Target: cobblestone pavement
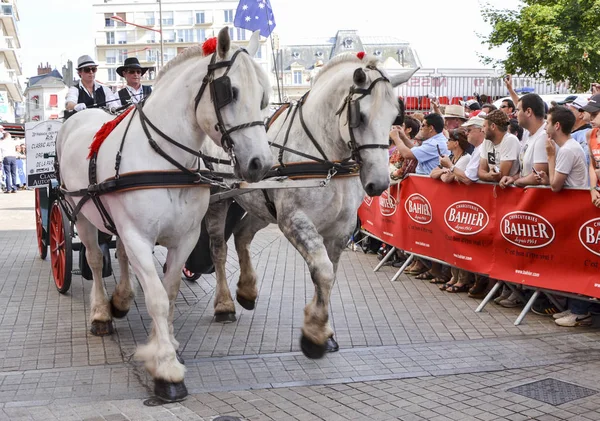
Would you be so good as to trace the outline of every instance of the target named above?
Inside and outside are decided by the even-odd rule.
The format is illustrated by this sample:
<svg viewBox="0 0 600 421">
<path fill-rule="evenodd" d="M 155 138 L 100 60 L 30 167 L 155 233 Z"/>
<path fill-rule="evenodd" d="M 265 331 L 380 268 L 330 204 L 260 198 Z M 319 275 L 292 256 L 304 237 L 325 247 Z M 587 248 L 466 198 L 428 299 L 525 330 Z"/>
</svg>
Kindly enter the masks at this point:
<svg viewBox="0 0 600 421">
<path fill-rule="evenodd" d="M 211 274 L 193 282 L 184 281 L 176 306 L 175 330 L 187 368 L 186 381 L 191 396 L 182 403 L 153 407 L 143 405 L 152 392 L 152 382 L 141 365 L 130 360 L 137 344 L 145 342 L 150 324 L 141 289 L 127 318 L 115 322 L 116 333 L 100 339 L 89 334 L 88 310 L 91 283 L 74 274 L 72 287 L 67 295 L 58 295 L 52 280 L 50 262 L 39 260 L 34 225 L 33 192 L 27 191 L 12 195 L 0 195 L 0 420 L 56 420 L 211 420 L 222 414 L 253 420 L 375 419 L 428 420 L 600 420 L 597 378 L 600 374 L 600 335 L 596 328 L 559 328 L 548 318 L 529 314 L 521 326 L 512 326 L 519 309 L 506 309 L 490 304 L 483 313 L 473 313 L 478 301 L 461 294 L 441 293 L 435 285 L 405 276 L 391 284 L 394 271 L 389 266 L 374 274 L 375 256 L 347 250 L 343 255 L 332 299 L 332 325 L 342 350 L 317 361 L 305 358 L 299 351 L 299 338 L 304 306 L 314 292 L 304 262 L 274 225 L 260 232 L 251 249 L 259 278 L 259 299 L 254 312 L 237 307 L 238 322 L 220 325 L 211 319 L 215 279 Z M 226 272 L 234 292 L 239 269 L 232 249 Z M 165 250 L 157 246 L 155 253 L 157 269 L 164 263 Z M 114 289 L 115 278 L 105 279 L 109 294 Z M 113 258 L 114 270 L 118 274 L 118 262 Z"/>
</svg>

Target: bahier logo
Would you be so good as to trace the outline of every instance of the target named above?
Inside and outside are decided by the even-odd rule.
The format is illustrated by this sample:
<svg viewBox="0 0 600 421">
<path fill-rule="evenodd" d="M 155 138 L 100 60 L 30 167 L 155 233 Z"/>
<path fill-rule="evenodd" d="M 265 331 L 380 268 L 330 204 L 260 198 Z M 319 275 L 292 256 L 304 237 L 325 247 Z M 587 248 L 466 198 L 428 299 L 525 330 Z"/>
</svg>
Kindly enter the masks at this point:
<svg viewBox="0 0 600 421">
<path fill-rule="evenodd" d="M 379 197 L 380 212 L 384 216 L 390 216 L 394 215 L 397 209 L 397 199 L 391 195 L 389 189 L 383 192 Z"/>
<path fill-rule="evenodd" d="M 365 195 L 364 199 L 363 199 L 367 206 L 371 206 L 371 205 L 373 201 L 373 197 L 371 197 L 367 195 Z"/>
<path fill-rule="evenodd" d="M 506 214 L 502 219 L 500 225 L 500 230 L 503 237 L 509 242 L 515 245 L 525 248 L 541 248 L 551 243 L 555 236 L 555 231 L 552 225 L 543 217 L 537 214 L 523 211 L 516 211 Z"/>
<path fill-rule="evenodd" d="M 580 227 L 579 234 L 579 239 L 583 246 L 588 250 L 594 254 L 600 256 L 600 218 L 596 218 L 586 222 Z"/>
<path fill-rule="evenodd" d="M 414 221 L 420 224 L 429 224 L 432 220 L 432 209 L 430 204 L 428 200 L 423 196 L 417 193 L 415 193 L 408 197 L 405 203 L 405 209 L 409 217 Z"/>
<path fill-rule="evenodd" d="M 489 216 L 484 208 L 474 202 L 466 201 L 460 201 L 454 203 L 447 208 L 444 215 L 444 220 L 447 226 L 453 231 L 459 234 L 468 235 L 473 235 L 482 231 L 489 224 Z"/>
</svg>

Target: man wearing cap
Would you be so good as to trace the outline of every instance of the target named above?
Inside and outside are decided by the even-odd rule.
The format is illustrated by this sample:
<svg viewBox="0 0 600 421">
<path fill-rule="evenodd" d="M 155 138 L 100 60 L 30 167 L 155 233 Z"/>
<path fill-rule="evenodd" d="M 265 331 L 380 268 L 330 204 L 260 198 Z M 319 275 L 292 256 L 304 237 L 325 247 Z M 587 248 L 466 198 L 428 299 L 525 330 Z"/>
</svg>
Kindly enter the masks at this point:
<svg viewBox="0 0 600 421">
<path fill-rule="evenodd" d="M 3 193 L 17 193 L 17 150 L 18 142 L 12 139 L 12 137 L 9 133 L 5 131 L 4 127 L 0 125 L 0 157 L 2 157 L 2 164 L 5 177 L 6 189 Z"/>
<path fill-rule="evenodd" d="M 442 157 L 439 161 L 441 166 L 450 170 L 455 180 L 468 185 L 479 180 L 478 174 L 478 170 L 480 162 L 481 150 L 481 146 L 485 138 L 483 128 L 484 118 L 476 116 L 471 118 L 465 123 L 460 126 L 466 128 L 468 141 L 472 145 L 474 149 L 466 168 L 463 172 L 463 170 L 452 165 L 451 159 L 447 156 Z"/>
<path fill-rule="evenodd" d="M 108 87 L 101 85 L 95 81 L 95 76 L 98 66 L 94 60 L 88 55 L 84 55 L 78 58 L 77 72 L 81 80 L 74 86 L 69 89 L 66 98 L 66 111 L 81 111 L 87 108 L 101 107 L 116 108 L 121 105 L 118 96 L 111 91 Z"/>
<path fill-rule="evenodd" d="M 508 116 L 500 110 L 495 110 L 484 117 L 483 130 L 485 134 L 485 140 L 482 145 L 478 173 L 479 179 L 483 181 L 498 182 L 505 176 L 514 176 L 518 174 L 519 170 L 519 156 L 520 146 L 518 138 L 508 132 L 509 120 Z"/>
<path fill-rule="evenodd" d="M 572 138 L 576 140 L 583 149 L 586 161 L 589 165 L 589 153 L 587 143 L 586 135 L 592 128 L 592 127 L 589 121 L 589 114 L 582 109 L 587 105 L 588 97 L 584 95 L 576 96 L 568 96 L 564 101 L 558 102 L 559 105 L 565 105 L 574 114 L 576 121 L 571 133 Z"/>
<path fill-rule="evenodd" d="M 472 113 L 472 112 L 479 111 L 481 110 L 481 106 L 477 100 L 476 99 L 473 99 L 465 101 L 460 101 L 463 106 L 465 109 L 465 114 L 468 115 Z"/>
<path fill-rule="evenodd" d="M 589 171 L 591 198 L 592 202 L 596 207 L 600 208 L 600 182 L 600 140 L 598 136 L 598 133 L 600 129 L 600 94 L 594 94 L 589 100 L 587 104 L 582 109 L 590 114 L 590 119 L 593 129 L 587 133 L 586 137 L 588 144 L 588 148 L 590 159 Z"/>
<path fill-rule="evenodd" d="M 141 83 L 141 79 L 148 69 L 149 68 L 142 67 L 136 57 L 126 58 L 124 65 L 117 68 L 116 71 L 120 76 L 125 78 L 127 83 L 125 87 L 118 91 L 120 102 L 124 105 L 130 103 L 139 103 L 150 95 L 152 90 L 150 86 L 143 86 Z"/>
</svg>

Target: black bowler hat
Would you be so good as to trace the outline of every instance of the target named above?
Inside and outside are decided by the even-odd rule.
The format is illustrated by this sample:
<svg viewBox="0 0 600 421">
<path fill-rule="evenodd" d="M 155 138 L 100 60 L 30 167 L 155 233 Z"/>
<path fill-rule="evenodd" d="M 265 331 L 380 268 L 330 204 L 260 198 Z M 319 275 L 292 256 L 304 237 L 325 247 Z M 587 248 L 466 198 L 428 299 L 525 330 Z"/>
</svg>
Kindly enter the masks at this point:
<svg viewBox="0 0 600 421">
<path fill-rule="evenodd" d="M 126 59 L 125 58 L 124 65 L 117 68 L 116 71 L 121 77 L 124 77 L 123 72 L 126 69 L 137 69 L 141 70 L 142 77 L 144 75 L 149 68 L 142 67 L 139 62 L 139 60 L 135 57 L 131 57 Z"/>
</svg>

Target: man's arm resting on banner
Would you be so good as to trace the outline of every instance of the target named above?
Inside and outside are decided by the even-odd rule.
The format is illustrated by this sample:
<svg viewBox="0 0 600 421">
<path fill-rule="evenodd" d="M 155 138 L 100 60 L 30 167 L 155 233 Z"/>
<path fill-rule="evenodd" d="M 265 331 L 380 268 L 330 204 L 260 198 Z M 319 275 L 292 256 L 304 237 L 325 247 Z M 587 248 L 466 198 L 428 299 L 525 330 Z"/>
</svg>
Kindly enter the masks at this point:
<svg viewBox="0 0 600 421">
<path fill-rule="evenodd" d="M 478 172 L 478 176 L 481 181 L 496 182 L 500 181 L 502 176 L 502 172 L 498 173 L 490 171 L 490 168 L 486 159 L 480 157 L 480 164 Z"/>
</svg>

